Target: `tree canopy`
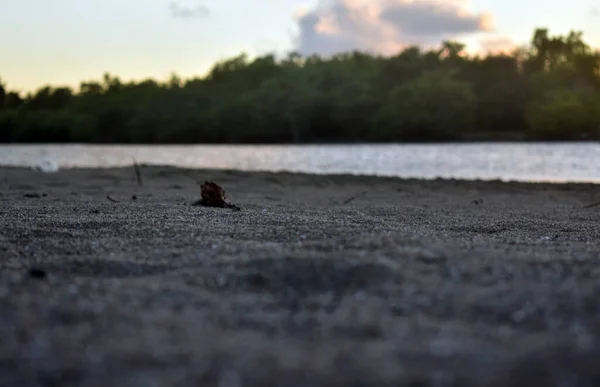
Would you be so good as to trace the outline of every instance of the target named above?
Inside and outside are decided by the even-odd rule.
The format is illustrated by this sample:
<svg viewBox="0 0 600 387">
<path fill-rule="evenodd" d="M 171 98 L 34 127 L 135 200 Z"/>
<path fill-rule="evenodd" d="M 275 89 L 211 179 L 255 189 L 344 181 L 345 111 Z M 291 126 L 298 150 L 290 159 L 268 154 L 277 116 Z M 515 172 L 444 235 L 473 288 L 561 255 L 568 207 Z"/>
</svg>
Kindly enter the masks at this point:
<svg viewBox="0 0 600 387">
<path fill-rule="evenodd" d="M 0 142 L 183 143 L 275 143 L 506 140 L 600 140 L 600 52 L 586 44 L 580 31 L 554 36 L 546 29 L 536 29 L 528 46 L 511 54 L 464 55 L 464 44 L 444 41 L 440 49 L 424 51 L 418 47 L 410 47 L 391 57 L 374 56 L 359 52 L 345 53 L 326 58 L 315 56 L 305 57 L 292 53 L 282 59 L 267 55 L 251 59 L 244 54 L 216 63 L 206 77 L 183 80 L 174 74 L 166 83 L 152 80 L 125 83 L 115 76 L 106 73 L 101 80 L 82 82 L 79 89 L 46 86 L 26 95 L 10 90 L 0 81 Z"/>
</svg>

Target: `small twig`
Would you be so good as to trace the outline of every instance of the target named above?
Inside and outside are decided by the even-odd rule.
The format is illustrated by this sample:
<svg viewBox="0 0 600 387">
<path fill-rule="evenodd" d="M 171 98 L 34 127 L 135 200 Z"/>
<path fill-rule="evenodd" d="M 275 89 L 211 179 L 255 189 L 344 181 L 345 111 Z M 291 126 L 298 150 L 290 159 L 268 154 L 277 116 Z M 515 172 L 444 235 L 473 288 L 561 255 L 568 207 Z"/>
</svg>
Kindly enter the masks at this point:
<svg viewBox="0 0 600 387">
<path fill-rule="evenodd" d="M 361 196 L 362 196 L 368 192 L 365 191 L 349 198 L 342 202 L 343 205 L 347 204 L 351 202 L 357 198 Z"/>
<path fill-rule="evenodd" d="M 114 203 L 119 203 L 119 201 L 114 199 L 108 195 L 106 195 L 106 198 L 110 201 Z"/>
<path fill-rule="evenodd" d="M 139 186 L 141 186 L 143 185 L 140 168 L 139 167 L 134 157 L 133 161 L 133 165 L 137 182 Z"/>
<path fill-rule="evenodd" d="M 586 205 L 581 208 L 586 209 L 587 209 L 595 207 L 600 206 L 600 202 L 595 202 L 597 203 L 591 203 L 593 204 Z"/>
<path fill-rule="evenodd" d="M 483 233 L 492 234 L 498 233 L 506 231 L 508 231 L 508 228 L 504 227 L 498 228 L 493 228 L 493 227 L 491 228 L 482 230 Z"/>
</svg>

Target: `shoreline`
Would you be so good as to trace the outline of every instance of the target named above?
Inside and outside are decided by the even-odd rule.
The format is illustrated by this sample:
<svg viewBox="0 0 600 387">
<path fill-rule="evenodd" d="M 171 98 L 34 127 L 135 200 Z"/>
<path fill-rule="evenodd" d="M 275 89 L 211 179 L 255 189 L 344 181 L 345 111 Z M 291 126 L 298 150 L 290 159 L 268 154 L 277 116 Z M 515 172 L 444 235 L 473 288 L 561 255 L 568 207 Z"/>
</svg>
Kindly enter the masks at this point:
<svg viewBox="0 0 600 387">
<path fill-rule="evenodd" d="M 586 189 L 600 187 L 600 181 L 576 180 L 526 180 L 493 178 L 487 179 L 483 178 L 437 177 L 407 177 L 391 175 L 387 175 L 340 173 L 333 173 L 325 172 L 321 173 L 284 170 L 250 170 L 223 168 L 182 167 L 166 164 L 154 164 L 138 163 L 138 167 L 150 170 L 154 169 L 179 171 L 184 173 L 217 175 L 224 174 L 272 175 L 284 177 L 289 176 L 301 176 L 334 179 L 338 181 L 371 180 L 393 181 L 411 183 L 427 182 L 442 183 L 456 183 L 480 185 L 491 184 L 524 185 L 534 185 L 541 186 L 545 189 L 557 188 L 561 186 L 576 186 Z M 90 167 L 84 166 L 60 167 L 59 171 L 122 171 L 133 170 L 133 165 L 123 165 Z M 30 171 L 38 173 L 46 173 L 34 168 L 37 166 L 7 165 L 0 164 L 0 174 L 3 170 Z M 51 176 L 57 172 L 47 172 Z"/>
<path fill-rule="evenodd" d="M 286 385 L 291 378 L 300 386 L 428 384 L 475 386 L 519 386 L 536 376 L 538 385 L 556 386 L 569 375 L 577 373 L 581 381 L 598 375 L 600 304 L 597 281 L 600 270 L 600 207 L 582 208 L 600 200 L 600 187 L 593 183 L 537 183 L 441 179 L 429 180 L 370 176 L 228 171 L 140 165 L 143 185 L 137 185 L 133 167 L 64 169 L 48 174 L 21 167 L 0 167 L 0 330 L 0 384 L 30 386 L 45 382 L 63 386 L 221 385 L 229 383 L 246 386 Z M 199 181 L 212 180 L 224 188 L 229 202 L 241 207 L 241 212 L 189 205 L 200 197 Z"/>
<path fill-rule="evenodd" d="M 489 180 L 554 183 L 600 183 L 600 177 L 590 161 L 597 152 L 597 144 L 538 143 L 509 146 L 488 144 L 466 145 L 431 145 L 431 147 L 409 144 L 382 145 L 381 149 L 372 145 L 344 146 L 311 146 L 305 147 L 271 146 L 260 147 L 262 153 L 257 153 L 257 146 L 175 146 L 171 147 L 125 146 L 108 145 L 108 147 L 83 145 L 68 146 L 64 145 L 0 146 L 0 164 L 27 167 L 55 161 L 59 166 L 77 167 L 110 168 L 130 167 L 134 160 L 140 164 L 149 164 L 160 167 L 203 169 L 230 169 L 238 167 L 251 172 L 290 172 L 323 175 L 359 174 L 418 179 L 450 178 L 464 180 Z"/>
</svg>

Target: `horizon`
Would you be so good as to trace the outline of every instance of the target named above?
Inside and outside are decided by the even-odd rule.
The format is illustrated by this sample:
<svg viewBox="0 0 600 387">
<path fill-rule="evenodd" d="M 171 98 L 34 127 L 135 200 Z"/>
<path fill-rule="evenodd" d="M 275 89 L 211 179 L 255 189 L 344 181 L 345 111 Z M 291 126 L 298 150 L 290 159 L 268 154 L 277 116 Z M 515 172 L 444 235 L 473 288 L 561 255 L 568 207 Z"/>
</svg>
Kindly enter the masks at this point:
<svg viewBox="0 0 600 387">
<path fill-rule="evenodd" d="M 591 0 L 574 0 L 567 9 L 559 0 L 531 0 L 529 9 L 521 9 L 515 0 L 497 4 L 490 0 L 453 0 L 444 2 L 433 0 L 263 0 L 254 3 L 229 0 L 177 0 L 132 0 L 124 5 L 114 0 L 79 2 L 72 0 L 57 0 L 51 4 L 40 0 L 25 0 L 0 4 L 0 50 L 4 56 L 0 79 L 8 89 L 20 92 L 31 92 L 45 86 L 78 88 L 81 82 L 101 79 L 106 72 L 126 82 L 147 79 L 166 81 L 173 73 L 184 79 L 204 77 L 216 62 L 246 52 L 250 58 L 271 53 L 278 56 L 295 51 L 303 55 L 318 54 L 322 56 L 355 50 L 388 56 L 400 51 L 406 46 L 417 45 L 426 49 L 438 46 L 444 39 L 464 43 L 469 54 L 505 51 L 528 44 L 535 28 L 548 28 L 551 35 L 563 35 L 571 30 L 582 31 L 585 42 L 595 48 L 600 47 L 600 8 Z"/>
</svg>

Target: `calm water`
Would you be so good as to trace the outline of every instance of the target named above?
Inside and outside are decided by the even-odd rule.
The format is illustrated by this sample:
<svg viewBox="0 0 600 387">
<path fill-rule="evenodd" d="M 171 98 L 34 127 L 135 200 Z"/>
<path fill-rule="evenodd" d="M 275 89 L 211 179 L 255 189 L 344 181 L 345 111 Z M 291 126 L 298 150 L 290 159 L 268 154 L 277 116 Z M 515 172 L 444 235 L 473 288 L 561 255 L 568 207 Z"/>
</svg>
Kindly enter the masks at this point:
<svg viewBox="0 0 600 387">
<path fill-rule="evenodd" d="M 32 166 L 45 160 L 53 160 L 62 168 L 79 167 L 131 166 L 133 157 L 140 163 L 180 166 L 184 167 L 274 171 L 290 171 L 316 173 L 345 173 L 424 178 L 437 178 L 494 179 L 532 181 L 577 181 L 600 182 L 600 143 L 566 143 L 562 144 L 528 143 L 503 143 L 485 144 L 475 143 L 471 144 L 446 144 L 424 145 L 405 144 L 383 145 L 326 145 L 304 146 L 243 146 L 205 145 L 195 146 L 49 145 L 0 145 L 0 165 Z"/>
</svg>

